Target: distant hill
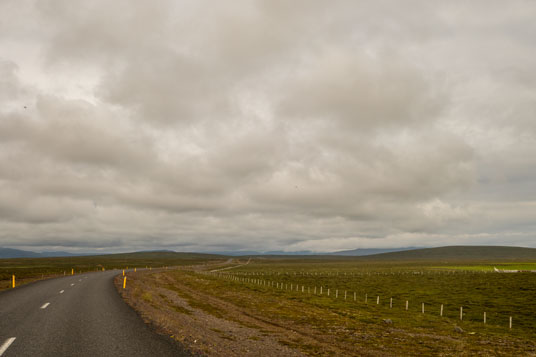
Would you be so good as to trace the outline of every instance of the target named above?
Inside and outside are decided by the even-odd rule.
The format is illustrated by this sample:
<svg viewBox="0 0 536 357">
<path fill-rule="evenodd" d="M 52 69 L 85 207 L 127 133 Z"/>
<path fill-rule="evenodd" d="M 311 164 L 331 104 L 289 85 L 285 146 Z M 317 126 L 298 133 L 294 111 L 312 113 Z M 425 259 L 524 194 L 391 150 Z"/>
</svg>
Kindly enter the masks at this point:
<svg viewBox="0 0 536 357">
<path fill-rule="evenodd" d="M 142 251 L 127 253 L 106 254 L 105 256 L 109 259 L 160 259 L 164 260 L 169 259 L 169 260 L 186 259 L 220 259 L 226 256 L 216 254 L 212 254 L 189 252 L 178 252 L 167 250 L 161 250 L 163 251 L 155 250 L 151 251 Z"/>
<path fill-rule="evenodd" d="M 0 248 L 0 258 L 24 258 L 29 257 L 27 258 L 35 257 L 39 257 L 42 256 L 38 253 L 27 251 L 15 249 L 5 248 Z"/>
<path fill-rule="evenodd" d="M 408 247 L 406 248 L 372 248 L 348 250 L 332 252 L 324 252 L 300 251 L 294 251 L 290 252 L 282 251 L 269 251 L 265 252 L 255 251 L 228 251 L 214 252 L 214 254 L 217 254 L 229 256 L 314 256 L 319 255 L 323 256 L 327 255 L 348 256 L 361 256 L 406 250 L 417 249 L 421 249 L 416 247 Z"/>
<path fill-rule="evenodd" d="M 411 247 L 405 248 L 362 248 L 350 250 L 338 251 L 327 254 L 329 255 L 352 256 L 364 256 L 383 253 L 403 251 L 410 250 L 422 249 L 423 248 Z"/>
<path fill-rule="evenodd" d="M 309 251 L 297 251 L 293 252 L 277 251 L 259 252 L 261 251 L 222 251 L 218 252 L 209 253 L 211 254 L 215 254 L 229 256 L 263 256 L 267 255 L 272 256 L 285 256 L 290 255 L 295 256 L 299 256 L 316 255 L 316 253 Z M 326 254 L 325 252 L 320 254 Z"/>
<path fill-rule="evenodd" d="M 76 256 L 75 254 L 59 251 L 54 251 L 37 253 L 37 252 L 21 250 L 8 248 L 0 248 L 0 259 L 13 258 L 29 258 L 52 257 L 59 257 Z"/>
<path fill-rule="evenodd" d="M 182 259 L 220 259 L 225 256 L 220 255 L 199 253 L 177 252 L 169 250 L 157 250 L 110 254 L 106 253 L 71 254 L 71 253 L 60 251 L 37 252 L 6 248 L 0 248 L 0 259 L 19 258 L 34 258 L 69 257 L 85 257 L 89 258 L 96 257 L 106 257 L 106 259 L 111 260 L 145 259 L 168 260 L 174 261 Z"/>
<path fill-rule="evenodd" d="M 444 246 L 446 247 L 429 248 L 409 250 L 370 255 L 361 257 L 363 259 L 389 261 L 387 260 L 396 261 L 404 260 L 409 261 L 426 260 L 430 261 L 435 260 L 439 262 L 444 261 L 463 260 L 500 261 L 536 261 L 536 248 L 515 247 L 507 246 Z"/>
</svg>

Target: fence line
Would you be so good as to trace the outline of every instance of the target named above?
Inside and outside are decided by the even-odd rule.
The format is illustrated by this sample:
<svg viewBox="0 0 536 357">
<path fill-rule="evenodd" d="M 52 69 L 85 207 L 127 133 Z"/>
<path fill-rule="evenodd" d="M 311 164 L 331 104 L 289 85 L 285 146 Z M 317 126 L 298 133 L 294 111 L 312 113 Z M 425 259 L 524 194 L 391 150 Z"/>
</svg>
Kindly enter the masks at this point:
<svg viewBox="0 0 536 357">
<path fill-rule="evenodd" d="M 318 290 L 316 285 L 312 290 L 309 285 L 305 290 L 305 285 L 301 284 L 277 282 L 277 281 L 255 278 L 251 278 L 248 276 L 262 276 L 265 274 L 251 274 L 208 272 L 196 272 L 198 273 L 224 279 L 233 281 L 239 283 L 250 284 L 293 292 L 301 292 L 301 294 L 307 293 L 307 295 L 319 296 L 323 295 L 324 286 L 320 286 Z M 334 297 L 331 293 L 331 287 L 327 287 L 327 292 L 326 296 L 334 299 L 338 299 L 339 289 L 335 289 Z M 463 321 L 464 315 L 463 306 L 460 306 L 459 315 L 459 320 Z M 439 316 L 444 317 L 444 304 L 440 304 Z M 509 315 L 508 322 L 509 329 L 512 329 L 513 323 L 513 317 Z M 487 324 L 487 312 L 484 311 L 482 323 Z M 421 301 L 421 314 L 425 314 L 425 303 Z M 394 300 L 392 296 L 389 299 L 389 308 L 392 309 Z M 409 300 L 405 300 L 405 311 L 409 311 Z M 357 303 L 357 292 L 353 291 L 353 301 Z M 375 304 L 380 306 L 380 295 L 377 295 Z M 368 293 L 365 293 L 364 303 L 368 304 Z M 344 300 L 347 301 L 347 290 L 344 290 Z"/>
</svg>

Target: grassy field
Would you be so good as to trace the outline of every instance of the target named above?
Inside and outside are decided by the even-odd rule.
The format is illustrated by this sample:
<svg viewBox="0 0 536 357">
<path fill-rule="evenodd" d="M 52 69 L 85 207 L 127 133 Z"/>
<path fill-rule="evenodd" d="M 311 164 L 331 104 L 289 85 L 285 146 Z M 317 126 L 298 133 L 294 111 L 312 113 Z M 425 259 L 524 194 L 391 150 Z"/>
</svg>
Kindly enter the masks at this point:
<svg viewBox="0 0 536 357">
<path fill-rule="evenodd" d="M 455 265 L 451 266 L 439 266 L 434 268 L 443 270 L 448 269 L 465 270 L 470 271 L 474 271 L 493 272 L 495 268 L 502 270 L 511 270 L 532 271 L 536 271 L 536 263 L 501 263 L 497 264 L 473 265 L 463 265 L 459 266 Z"/>
<path fill-rule="evenodd" d="M 15 275 L 17 286 L 26 283 L 42 279 L 69 274 L 74 270 L 75 273 L 79 273 L 99 270 L 122 269 L 127 267 L 134 268 L 173 266 L 197 265 L 208 262 L 226 261 L 225 257 L 214 255 L 191 253 L 153 252 L 143 252 L 139 253 L 118 254 L 97 256 L 65 257 L 55 258 L 32 258 L 0 259 L 0 290 L 10 288 L 12 275 Z"/>
<path fill-rule="evenodd" d="M 508 330 L 511 315 L 515 324 L 515 333 L 531 335 L 536 331 L 536 304 L 531 302 L 536 293 L 536 273 L 520 273 L 512 274 L 490 273 L 484 270 L 462 270 L 458 267 L 445 266 L 442 271 L 426 265 L 414 266 L 387 266 L 380 263 L 357 267 L 352 263 L 324 264 L 320 267 L 315 264 L 296 264 L 280 263 L 267 266 L 253 264 L 235 269 L 231 272 L 219 273 L 220 277 L 231 277 L 240 278 L 239 283 L 252 285 L 254 280 L 261 280 L 264 287 L 270 290 L 280 290 L 291 297 L 303 298 L 328 302 L 331 305 L 343 308 L 360 308 L 366 304 L 397 318 L 406 318 L 412 314 L 422 313 L 422 303 L 425 307 L 425 314 L 438 317 L 443 304 L 443 317 L 459 324 L 460 307 L 463 307 L 463 322 L 483 322 L 483 313 L 487 315 L 487 327 L 496 327 Z"/>
<path fill-rule="evenodd" d="M 185 269 L 158 273 L 167 282 L 163 285 L 144 283 L 139 285 L 139 294 L 153 294 L 152 308 L 164 308 L 171 300 L 167 294 L 175 294 L 179 299 L 187 290 L 187 309 L 202 306 L 205 312 L 232 321 L 240 320 L 237 312 L 224 313 L 229 303 L 247 316 L 257 316 L 258 321 L 270 321 L 279 326 L 291 326 L 291 331 L 303 332 L 293 337 L 292 333 L 279 338 L 281 343 L 311 355 L 413 355 L 417 354 L 432 355 L 536 355 L 536 304 L 532 301 L 536 293 L 536 273 L 501 274 L 476 268 L 487 264 L 466 262 L 440 266 L 435 262 L 364 262 L 354 258 L 256 258 L 246 265 L 246 259 L 234 268 L 214 271 Z M 168 297 L 162 301 L 154 294 L 155 288 Z M 504 266 L 497 262 L 488 262 L 492 266 Z M 463 320 L 460 320 L 460 307 L 463 307 Z M 455 332 L 455 326 L 462 328 L 463 332 Z M 439 313 L 443 303 L 443 317 Z M 177 308 L 175 314 L 184 314 Z M 513 326 L 509 328 L 510 315 Z M 483 322 L 484 311 L 487 321 Z"/>
<path fill-rule="evenodd" d="M 536 273 L 494 273 L 493 268 L 535 270 L 536 260 L 509 257 L 505 260 L 475 259 L 373 259 L 369 257 L 331 257 L 327 256 L 231 258 L 213 255 L 154 252 L 66 258 L 10 259 L 0 260 L 0 288 L 9 288 L 11 275 L 16 274 L 18 284 L 69 273 L 118 268 L 175 266 L 172 270 L 141 271 L 128 273 L 128 289 L 122 290 L 120 279 L 116 282 L 122 295 L 144 318 L 165 333 L 178 339 L 193 351 L 215 355 L 234 356 L 267 354 L 278 355 L 292 355 L 299 353 L 310 355 L 408 356 L 413 355 L 536 355 L 536 305 L 533 300 L 536 295 Z M 459 318 L 463 306 L 463 321 Z M 508 327 L 512 316 L 512 328 Z"/>
</svg>

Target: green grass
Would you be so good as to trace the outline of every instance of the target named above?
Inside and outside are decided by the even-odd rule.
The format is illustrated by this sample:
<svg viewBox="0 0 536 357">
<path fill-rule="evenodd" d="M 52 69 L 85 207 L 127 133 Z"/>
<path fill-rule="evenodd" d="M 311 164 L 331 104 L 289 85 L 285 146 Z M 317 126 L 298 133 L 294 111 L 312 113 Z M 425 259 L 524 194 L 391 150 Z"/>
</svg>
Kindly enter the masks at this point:
<svg viewBox="0 0 536 357">
<path fill-rule="evenodd" d="M 536 271 L 536 263 L 500 263 L 498 264 L 474 265 L 450 266 L 446 266 L 432 267 L 439 269 L 447 269 L 463 270 L 474 271 L 493 272 L 495 268 L 502 270 L 516 270 L 529 271 L 533 270 Z"/>
<path fill-rule="evenodd" d="M 169 278 L 205 294 L 213 295 L 274 323 L 286 326 L 302 326 L 319 334 L 319 339 L 328 341 L 347 351 L 357 346 L 374 350 L 387 355 L 438 355 L 480 354 L 489 355 L 524 355 L 536 352 L 536 320 L 536 304 L 532 303 L 536 290 L 536 273 L 505 274 L 450 270 L 438 271 L 433 263 L 417 265 L 408 262 L 400 265 L 379 262 L 360 265 L 351 261 L 323 260 L 322 264 L 293 258 L 287 260 L 278 258 L 257 260 L 248 265 L 214 274 L 179 271 L 162 272 Z M 308 354 L 331 354 L 290 336 L 280 342 L 298 348 Z M 247 283 L 243 279 L 259 279 L 271 284 Z M 271 282 L 287 284 L 287 289 L 272 288 Z M 459 320 L 459 306 L 465 308 L 463 321 Z M 465 332 L 461 334 L 454 332 L 454 326 L 461 326 Z M 513 316 L 513 329 L 508 328 L 508 316 Z M 444 304 L 444 317 L 439 316 L 440 304 Z M 487 324 L 482 323 L 483 311 L 487 312 Z M 299 290 L 289 291 L 290 283 L 294 288 L 298 284 Z M 393 325 L 387 325 L 383 319 L 392 319 Z M 425 302 L 425 314 L 421 312 L 421 302 Z M 405 300 L 409 300 L 409 311 L 405 310 Z M 319 286 L 323 286 L 323 295 L 319 295 Z M 353 350 L 349 355 L 360 354 L 358 350 Z M 316 285 L 318 294 L 311 293 Z M 335 298 L 335 290 L 339 290 L 339 297 Z M 356 292 L 357 300 L 353 301 L 353 292 Z M 393 308 L 388 304 L 392 296 Z M 189 296 L 188 303 L 195 304 Z M 375 303 L 379 294 L 380 304 Z M 345 289 L 348 297 L 344 301 Z M 368 302 L 363 301 L 367 293 Z M 175 289 L 170 284 L 167 289 Z M 303 294 L 300 286 L 305 286 Z"/>
<path fill-rule="evenodd" d="M 447 247 L 427 248 L 385 253 L 374 255 L 360 257 L 361 260 L 374 261 L 427 261 L 440 260 L 438 261 L 452 260 L 485 261 L 515 261 L 519 262 L 528 261 L 536 261 L 536 248 L 532 248 L 505 246 L 445 246 Z"/>
<path fill-rule="evenodd" d="M 228 258 L 221 256 L 204 254 L 188 253 L 156 252 L 145 252 L 141 253 L 135 253 L 93 256 L 46 258 L 28 258 L 0 259 L 0 290 L 10 288 L 12 275 L 15 275 L 17 286 L 21 284 L 49 277 L 69 275 L 73 269 L 75 273 L 97 271 L 105 269 L 143 268 L 147 267 L 158 268 L 165 266 L 175 266 L 196 265 L 208 262 L 224 261 Z"/>
<path fill-rule="evenodd" d="M 534 267 L 535 263 L 513 264 L 503 264 L 499 263 L 482 265 L 440 266 L 430 263 L 411 263 L 395 264 L 380 262 L 362 264 L 350 261 L 335 261 L 322 263 L 298 261 L 290 262 L 277 261 L 275 262 L 257 262 L 225 272 L 219 276 L 234 276 L 243 279 L 259 279 L 286 285 L 286 290 L 243 282 L 235 283 L 247 286 L 251 290 L 267 291 L 284 296 L 288 299 L 299 299 L 316 305 L 338 310 L 368 308 L 376 309 L 393 318 L 422 320 L 421 303 L 425 304 L 425 316 L 433 319 L 427 322 L 419 321 L 427 325 L 449 320 L 451 324 L 460 323 L 486 331 L 496 330 L 526 337 L 536 337 L 536 305 L 532 302 L 536 294 L 536 273 L 519 273 L 511 274 L 489 273 L 487 267 L 496 266 L 500 269 L 528 269 Z M 513 317 L 514 329 L 508 330 L 509 316 Z M 459 321 L 460 307 L 463 307 L 463 322 Z M 482 324 L 484 311 L 487 315 L 487 325 Z M 439 315 L 441 303 L 443 306 L 443 319 Z M 405 311 L 405 301 L 409 301 L 409 310 Z M 319 295 L 319 290 L 322 285 L 324 295 Z M 379 295 L 381 304 L 376 305 L 376 300 Z M 393 308 L 389 307 L 391 297 L 393 301 Z M 348 299 L 343 299 L 346 290 Z M 335 298 L 336 289 L 340 295 Z M 317 295 L 312 294 L 317 287 Z M 300 292 L 303 285 L 305 293 Z M 365 294 L 368 301 L 365 305 Z M 291 283 L 294 291 L 290 291 Z M 300 291 L 295 290 L 297 284 Z M 326 296 L 329 288 L 330 296 Z"/>
</svg>

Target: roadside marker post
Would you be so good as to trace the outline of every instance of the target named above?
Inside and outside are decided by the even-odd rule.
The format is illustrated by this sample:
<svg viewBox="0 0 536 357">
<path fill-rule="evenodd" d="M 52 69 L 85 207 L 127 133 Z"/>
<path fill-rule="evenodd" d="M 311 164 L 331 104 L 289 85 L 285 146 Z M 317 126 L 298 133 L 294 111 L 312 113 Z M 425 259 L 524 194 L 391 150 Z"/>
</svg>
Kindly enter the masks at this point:
<svg viewBox="0 0 536 357">
<path fill-rule="evenodd" d="M 13 273 L 12 278 L 12 288 L 15 288 L 16 284 L 15 280 L 15 276 Z"/>
<path fill-rule="evenodd" d="M 72 268 L 71 276 L 72 275 L 74 275 L 74 268 Z"/>
<path fill-rule="evenodd" d="M 127 277 L 125 276 L 123 280 L 123 289 L 127 288 L 126 287 L 126 283 Z"/>
<path fill-rule="evenodd" d="M 123 268 L 122 275 L 125 276 L 125 270 Z"/>
</svg>

